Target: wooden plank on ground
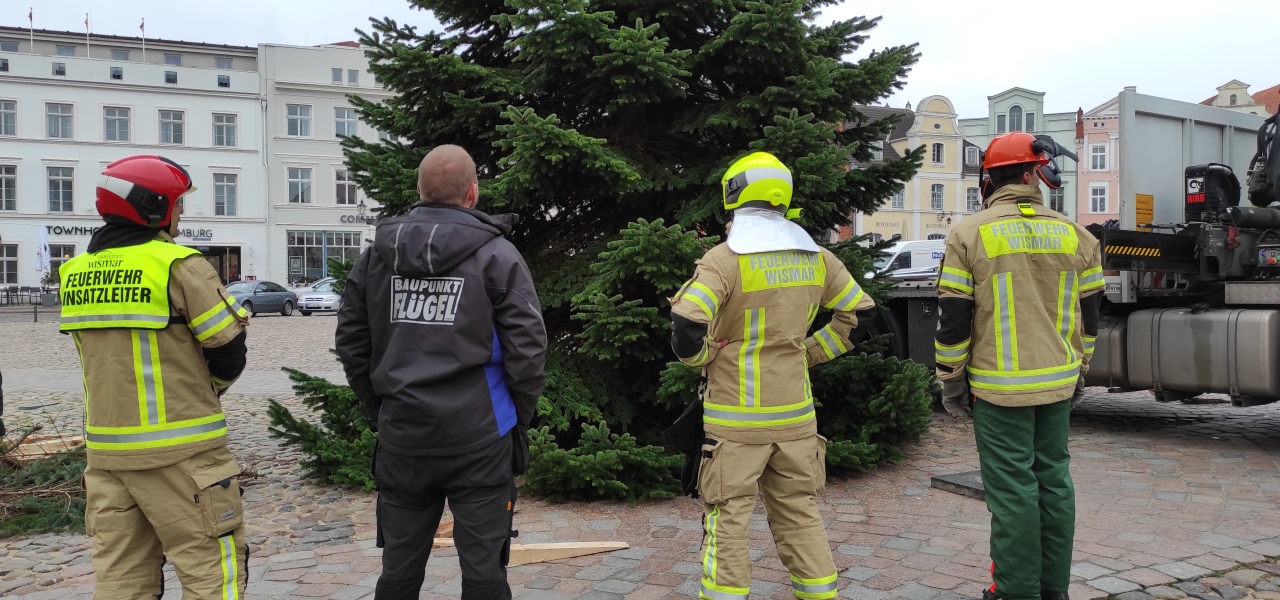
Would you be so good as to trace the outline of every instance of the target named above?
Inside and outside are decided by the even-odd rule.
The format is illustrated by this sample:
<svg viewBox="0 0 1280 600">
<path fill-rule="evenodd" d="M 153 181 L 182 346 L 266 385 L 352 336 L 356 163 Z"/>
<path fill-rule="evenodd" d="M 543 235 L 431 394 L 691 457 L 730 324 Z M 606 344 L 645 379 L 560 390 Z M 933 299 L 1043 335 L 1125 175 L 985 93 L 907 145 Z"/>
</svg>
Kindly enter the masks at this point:
<svg viewBox="0 0 1280 600">
<path fill-rule="evenodd" d="M 22 465 L 37 459 L 72 450 L 84 443 L 83 436 L 65 437 L 54 434 L 28 436 L 16 449 L 15 447 L 5 458 Z"/>
<path fill-rule="evenodd" d="M 508 566 L 514 566 L 589 555 L 620 550 L 630 548 L 626 542 L 610 541 L 603 542 L 578 542 L 556 543 L 522 544 L 511 544 Z M 454 540 L 449 538 L 434 538 L 433 549 L 455 547 Z"/>
<path fill-rule="evenodd" d="M 434 537 L 437 538 L 452 538 L 454 529 L 454 520 L 451 519 L 446 521 L 441 522 Z"/>
</svg>

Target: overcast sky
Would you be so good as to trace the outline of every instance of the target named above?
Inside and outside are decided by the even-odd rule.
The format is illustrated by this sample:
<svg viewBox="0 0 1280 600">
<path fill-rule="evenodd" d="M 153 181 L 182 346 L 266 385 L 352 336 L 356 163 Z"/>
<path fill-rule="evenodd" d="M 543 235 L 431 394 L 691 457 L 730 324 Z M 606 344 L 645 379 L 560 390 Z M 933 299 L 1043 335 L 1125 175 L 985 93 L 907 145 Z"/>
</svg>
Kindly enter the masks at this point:
<svg viewBox="0 0 1280 600">
<path fill-rule="evenodd" d="M 823 21 L 863 14 L 884 17 L 865 50 L 918 41 L 923 58 L 908 78 L 908 86 L 888 101 L 899 107 L 937 93 L 951 98 L 961 117 L 986 116 L 986 98 L 1016 85 L 1045 93 L 1048 112 L 1087 110 L 1108 100 L 1126 85 L 1136 85 L 1141 93 L 1195 102 L 1213 95 L 1216 87 L 1235 78 L 1252 85 L 1255 92 L 1280 83 L 1280 58 L 1274 46 L 1280 35 L 1280 0 L 1236 0 L 1222 3 L 1174 0 L 1079 0 L 1051 2 L 992 0 L 896 0 L 875 2 L 850 1 L 827 9 Z M 28 6 L 35 6 L 35 28 L 84 31 L 84 13 L 91 11 L 94 33 L 138 36 L 140 19 L 146 17 L 148 37 L 253 46 L 260 42 L 314 44 L 354 39 L 354 27 L 368 28 L 368 16 L 387 16 L 426 28 L 439 27 L 433 16 L 410 7 L 406 0 L 222 0 L 207 2 L 164 0 L 0 0 L 0 25 L 26 27 Z"/>
</svg>

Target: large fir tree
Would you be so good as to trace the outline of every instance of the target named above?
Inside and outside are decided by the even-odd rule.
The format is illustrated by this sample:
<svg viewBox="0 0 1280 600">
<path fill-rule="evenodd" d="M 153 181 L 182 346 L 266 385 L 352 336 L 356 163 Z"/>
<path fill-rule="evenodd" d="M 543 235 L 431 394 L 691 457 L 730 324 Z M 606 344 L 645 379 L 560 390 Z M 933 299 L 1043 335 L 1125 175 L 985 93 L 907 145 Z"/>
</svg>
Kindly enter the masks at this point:
<svg viewBox="0 0 1280 600">
<path fill-rule="evenodd" d="M 802 225 L 822 239 L 855 211 L 872 212 L 916 172 L 922 151 L 872 164 L 872 144 L 884 139 L 893 122 L 869 120 L 856 107 L 876 103 L 898 89 L 918 56 L 913 46 L 890 47 L 852 63 L 848 57 L 862 46 L 879 19 L 855 18 L 818 26 L 818 9 L 838 0 L 411 0 L 443 23 L 443 32 L 423 33 L 388 19 L 372 21 L 372 31 L 360 35 L 376 80 L 396 95 L 382 104 L 351 97 L 363 121 L 393 138 L 376 144 L 352 137 L 343 141 L 349 166 L 361 187 L 381 204 L 381 217 L 403 214 L 417 201 L 415 169 L 423 155 L 438 144 L 460 144 L 472 154 L 480 171 L 481 210 L 518 213 L 522 220 L 512 237 L 534 272 L 551 342 L 546 393 L 540 402 L 529 481 L 536 489 L 561 490 L 564 496 L 652 497 L 671 493 L 673 457 L 646 444 L 659 443 L 657 434 L 696 393 L 698 374 L 675 363 L 668 345 L 667 297 L 691 275 L 695 260 L 722 236 L 727 215 L 721 205 L 720 176 L 735 159 L 752 150 L 771 151 L 792 169 Z M 856 355 L 825 365 L 813 376 L 824 432 L 833 439 L 831 464 L 859 471 L 891 456 L 927 424 L 927 371 L 876 355 Z M 867 273 L 871 253 L 851 243 L 837 249 L 856 274 Z"/>
</svg>

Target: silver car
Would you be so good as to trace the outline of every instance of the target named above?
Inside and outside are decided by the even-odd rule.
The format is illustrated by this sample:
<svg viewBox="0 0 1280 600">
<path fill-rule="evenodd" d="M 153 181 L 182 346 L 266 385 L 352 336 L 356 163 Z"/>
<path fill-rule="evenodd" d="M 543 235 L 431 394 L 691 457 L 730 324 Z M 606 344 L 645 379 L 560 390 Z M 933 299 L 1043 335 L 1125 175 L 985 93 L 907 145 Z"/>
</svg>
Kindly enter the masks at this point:
<svg viewBox="0 0 1280 600">
<path fill-rule="evenodd" d="M 318 284 L 311 288 L 299 291 L 299 310 L 303 316 L 309 316 L 314 312 L 326 312 L 331 311 L 335 312 L 341 307 L 341 297 L 333 287 L 333 281 L 329 280 Z"/>
</svg>

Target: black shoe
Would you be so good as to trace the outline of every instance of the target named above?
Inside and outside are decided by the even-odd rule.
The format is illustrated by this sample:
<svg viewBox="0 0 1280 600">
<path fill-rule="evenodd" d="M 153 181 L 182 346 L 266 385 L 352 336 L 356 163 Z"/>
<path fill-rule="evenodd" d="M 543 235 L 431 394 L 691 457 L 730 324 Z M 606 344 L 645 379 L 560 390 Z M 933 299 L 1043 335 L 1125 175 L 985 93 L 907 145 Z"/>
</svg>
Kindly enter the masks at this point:
<svg viewBox="0 0 1280 600">
<path fill-rule="evenodd" d="M 1001 600 L 993 591 L 989 589 L 984 589 L 982 595 L 982 600 Z"/>
<path fill-rule="evenodd" d="M 1041 600 L 1069 600 L 1068 592 L 1064 591 L 1059 591 L 1041 590 Z"/>
</svg>

